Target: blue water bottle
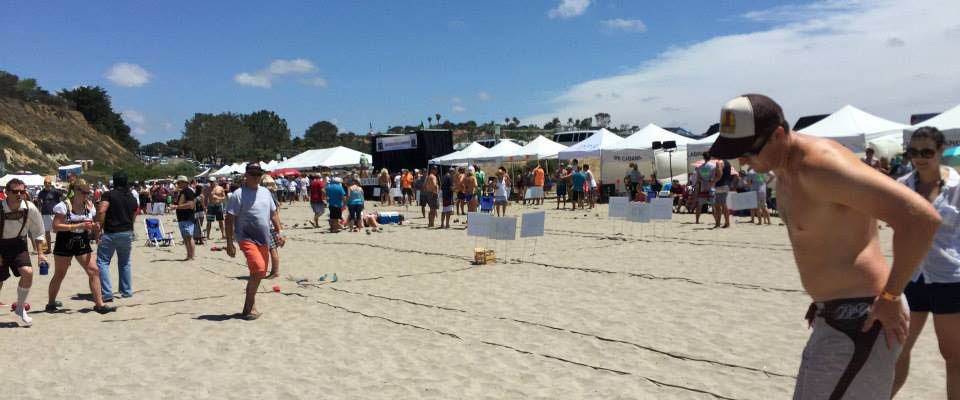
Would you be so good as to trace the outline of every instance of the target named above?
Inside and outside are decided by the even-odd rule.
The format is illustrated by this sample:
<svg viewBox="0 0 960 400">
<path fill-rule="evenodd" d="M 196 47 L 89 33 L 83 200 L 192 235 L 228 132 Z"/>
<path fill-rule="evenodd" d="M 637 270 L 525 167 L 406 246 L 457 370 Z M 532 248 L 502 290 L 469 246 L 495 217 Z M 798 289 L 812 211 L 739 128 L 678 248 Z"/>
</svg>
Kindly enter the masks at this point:
<svg viewBox="0 0 960 400">
<path fill-rule="evenodd" d="M 40 271 L 40 275 L 46 275 L 48 274 L 49 266 L 48 262 L 45 260 L 41 262 L 40 261 L 39 267 Z"/>
</svg>

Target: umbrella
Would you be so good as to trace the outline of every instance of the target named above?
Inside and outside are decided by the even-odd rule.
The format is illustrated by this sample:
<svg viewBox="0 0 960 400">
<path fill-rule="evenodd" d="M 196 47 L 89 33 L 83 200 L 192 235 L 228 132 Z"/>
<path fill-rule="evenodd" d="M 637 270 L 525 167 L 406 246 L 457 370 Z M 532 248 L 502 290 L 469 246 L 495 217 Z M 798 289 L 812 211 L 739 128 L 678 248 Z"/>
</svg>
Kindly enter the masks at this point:
<svg viewBox="0 0 960 400">
<path fill-rule="evenodd" d="M 297 170 L 292 168 L 285 168 L 281 169 L 278 169 L 270 172 L 269 174 L 274 177 L 283 176 L 300 176 L 301 173 Z"/>
</svg>

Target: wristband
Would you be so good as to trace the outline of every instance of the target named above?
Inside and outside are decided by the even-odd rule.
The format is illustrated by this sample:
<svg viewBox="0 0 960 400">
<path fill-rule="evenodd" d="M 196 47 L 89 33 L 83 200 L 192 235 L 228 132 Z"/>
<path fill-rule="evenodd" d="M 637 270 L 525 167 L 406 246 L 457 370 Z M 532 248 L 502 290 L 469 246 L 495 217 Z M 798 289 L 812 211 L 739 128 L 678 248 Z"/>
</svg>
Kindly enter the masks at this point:
<svg viewBox="0 0 960 400">
<path fill-rule="evenodd" d="M 902 295 L 893 295 L 884 290 L 880 295 L 879 297 L 884 300 L 895 302 L 899 301 Z"/>
</svg>

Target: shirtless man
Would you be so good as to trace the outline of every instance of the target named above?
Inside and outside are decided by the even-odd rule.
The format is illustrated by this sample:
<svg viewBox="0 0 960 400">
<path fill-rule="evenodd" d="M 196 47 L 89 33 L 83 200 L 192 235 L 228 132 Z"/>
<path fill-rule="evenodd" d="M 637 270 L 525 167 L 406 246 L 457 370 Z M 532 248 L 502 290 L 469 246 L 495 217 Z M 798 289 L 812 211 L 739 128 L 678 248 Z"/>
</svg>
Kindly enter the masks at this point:
<svg viewBox="0 0 960 400">
<path fill-rule="evenodd" d="M 477 185 L 475 177 L 474 167 L 469 166 L 466 174 L 462 180 L 464 199 L 468 212 L 475 212 L 478 204 L 475 194 L 476 194 Z M 465 219 L 464 222 L 466 224 Z"/>
<path fill-rule="evenodd" d="M 206 212 L 207 223 L 205 235 L 206 239 L 210 239 L 210 233 L 214 220 L 218 223 L 221 234 L 221 239 L 225 238 L 224 223 L 224 211 L 223 207 L 226 200 L 226 192 L 221 182 L 211 181 L 209 193 L 204 195 L 203 199 Z"/>
<path fill-rule="evenodd" d="M 775 171 L 778 181 L 778 205 L 792 244 L 803 287 L 814 301 L 806 314 L 814 330 L 805 348 L 793 399 L 890 399 L 897 356 L 908 331 L 909 315 L 901 293 L 930 246 L 940 221 L 938 214 L 923 198 L 866 165 L 838 143 L 790 131 L 779 105 L 766 96 L 750 94 L 732 99 L 722 108 L 720 135 L 709 153 L 720 160 L 738 158 L 761 172 Z M 886 262 L 878 239 L 877 218 L 889 224 L 895 232 L 893 240 L 894 255 L 892 269 Z"/>
<path fill-rule="evenodd" d="M 438 203 L 438 196 L 437 192 L 438 188 L 437 170 L 436 166 L 431 166 L 429 174 L 424 181 L 423 190 L 426 202 L 430 210 L 429 212 L 428 227 L 434 227 L 434 224 L 437 213 Z"/>
</svg>

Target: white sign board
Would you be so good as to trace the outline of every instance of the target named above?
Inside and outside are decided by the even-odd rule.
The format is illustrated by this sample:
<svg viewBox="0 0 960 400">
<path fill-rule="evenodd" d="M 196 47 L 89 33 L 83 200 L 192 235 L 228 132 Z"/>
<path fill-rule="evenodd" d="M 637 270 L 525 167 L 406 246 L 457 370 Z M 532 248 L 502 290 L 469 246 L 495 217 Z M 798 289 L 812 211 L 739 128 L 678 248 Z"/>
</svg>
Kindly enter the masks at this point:
<svg viewBox="0 0 960 400">
<path fill-rule="evenodd" d="M 540 199 L 544 197 L 543 187 L 530 187 L 526 189 L 524 199 Z"/>
<path fill-rule="evenodd" d="M 629 197 L 610 197 L 608 205 L 608 217 L 612 219 L 627 218 L 628 212 Z"/>
<path fill-rule="evenodd" d="M 406 135 L 376 137 L 377 145 L 377 151 L 380 152 L 392 151 L 410 149 L 414 149 L 418 147 L 417 142 L 417 134 L 408 134 Z"/>
<path fill-rule="evenodd" d="M 651 219 L 656 220 L 672 220 L 673 204 L 673 198 L 655 198 L 651 200 L 650 204 L 652 208 Z"/>
<path fill-rule="evenodd" d="M 492 220 L 493 219 L 492 215 L 484 213 L 472 212 L 468 214 L 467 232 L 468 236 L 485 237 L 489 237 L 490 235 Z"/>
<path fill-rule="evenodd" d="M 647 223 L 651 220 L 652 209 L 652 205 L 642 202 L 630 202 L 628 208 L 628 212 L 627 219 L 632 222 Z"/>
<path fill-rule="evenodd" d="M 513 216 L 514 217 L 492 217 L 492 230 L 489 238 L 496 240 L 516 240 L 516 235 L 517 217 Z"/>
<path fill-rule="evenodd" d="M 373 196 L 376 197 L 380 198 L 378 197 L 381 195 L 381 191 L 380 187 L 375 187 L 373 190 Z"/>
<path fill-rule="evenodd" d="M 400 188 L 391 188 L 390 191 L 390 196 L 395 198 L 402 197 L 402 192 Z"/>
<path fill-rule="evenodd" d="M 540 211 L 538 212 L 532 212 L 523 214 L 520 237 L 522 238 L 533 237 L 539 237 L 544 236 L 545 226 L 545 211 Z"/>
<path fill-rule="evenodd" d="M 753 209 L 758 207 L 757 200 L 757 192 L 745 192 L 741 193 L 731 192 L 727 194 L 727 205 L 732 210 L 744 210 Z"/>
</svg>

